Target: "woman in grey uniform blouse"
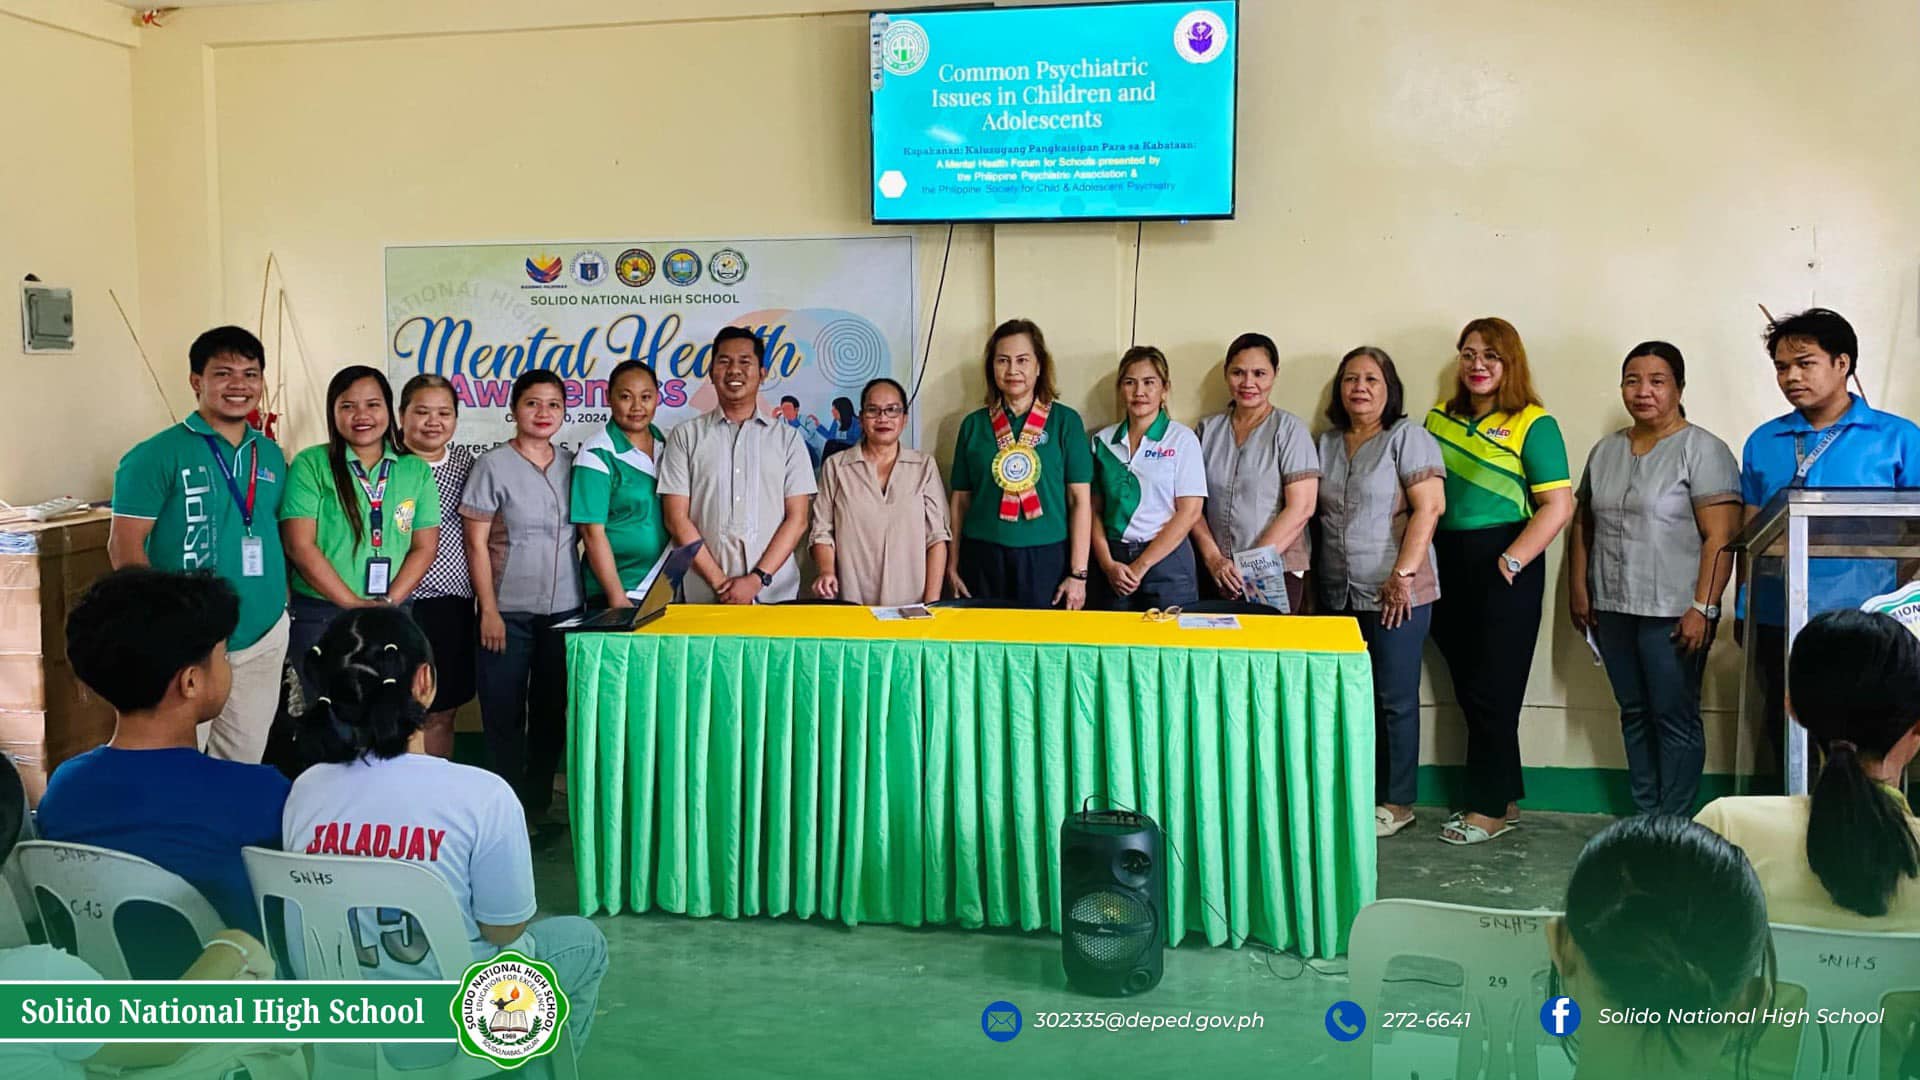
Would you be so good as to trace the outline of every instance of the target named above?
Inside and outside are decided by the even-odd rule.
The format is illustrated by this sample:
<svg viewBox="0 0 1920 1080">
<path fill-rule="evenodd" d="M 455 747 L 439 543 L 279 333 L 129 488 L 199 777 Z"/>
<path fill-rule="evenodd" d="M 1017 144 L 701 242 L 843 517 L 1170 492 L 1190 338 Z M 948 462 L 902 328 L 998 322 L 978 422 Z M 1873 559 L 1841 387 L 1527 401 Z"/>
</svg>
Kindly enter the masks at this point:
<svg viewBox="0 0 1920 1080">
<path fill-rule="evenodd" d="M 1314 511 L 1321 465 L 1309 431 L 1300 419 L 1269 401 L 1277 372 L 1277 347 L 1267 335 L 1246 332 L 1228 346 L 1224 371 L 1233 402 L 1228 411 L 1205 418 L 1197 428 L 1206 468 L 1209 495 L 1203 517 L 1191 533 L 1201 564 L 1221 596 L 1241 597 L 1246 589 L 1232 557 L 1239 552 L 1271 546 L 1283 558 L 1289 611 L 1299 614 L 1304 598 L 1304 575 L 1310 565 L 1310 543 L 1306 530 Z"/>
<path fill-rule="evenodd" d="M 1364 345 L 1347 353 L 1338 366 L 1326 415 L 1333 425 L 1318 441 L 1323 473 L 1318 488 L 1320 533 L 1315 551 L 1315 581 L 1320 602 L 1330 614 L 1354 616 L 1368 645 L 1373 674 L 1376 715 L 1376 835 L 1388 837 L 1412 825 L 1419 747 L 1419 691 L 1422 653 L 1439 589 L 1430 541 L 1445 507 L 1444 468 L 1438 444 L 1420 423 L 1405 418 L 1403 386 L 1391 359 L 1381 350 Z"/>
<path fill-rule="evenodd" d="M 1595 635 L 1620 709 L 1633 796 L 1639 812 L 1691 815 L 1704 763 L 1704 735 L 1700 710 L 1701 674 L 1733 563 L 1720 552 L 1740 528 L 1742 513 L 1738 463 L 1724 441 L 1687 421 L 1680 400 L 1685 381 L 1684 358 L 1672 344 L 1653 340 L 1633 347 L 1623 366 L 1621 395 L 1634 423 L 1601 439 L 1591 451 L 1578 491 L 1569 549 L 1570 615 L 1576 630 Z"/>
</svg>

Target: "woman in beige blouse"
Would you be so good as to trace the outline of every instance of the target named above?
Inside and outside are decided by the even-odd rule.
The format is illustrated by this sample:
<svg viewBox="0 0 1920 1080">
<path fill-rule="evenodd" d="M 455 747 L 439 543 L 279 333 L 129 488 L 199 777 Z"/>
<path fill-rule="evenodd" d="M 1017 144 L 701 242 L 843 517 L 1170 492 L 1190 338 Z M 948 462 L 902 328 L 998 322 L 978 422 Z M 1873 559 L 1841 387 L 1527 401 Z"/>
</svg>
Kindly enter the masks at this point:
<svg viewBox="0 0 1920 1080">
<path fill-rule="evenodd" d="M 811 587 L 814 597 L 872 606 L 899 606 L 939 600 L 948 562 L 950 542 L 946 494 L 934 459 L 924 452 L 899 446 L 908 419 L 905 392 L 898 382 L 883 378 L 868 383 L 861 395 L 862 440 L 855 446 L 827 459 L 821 467 L 819 493 L 812 507 L 812 555 L 819 574 Z"/>
</svg>

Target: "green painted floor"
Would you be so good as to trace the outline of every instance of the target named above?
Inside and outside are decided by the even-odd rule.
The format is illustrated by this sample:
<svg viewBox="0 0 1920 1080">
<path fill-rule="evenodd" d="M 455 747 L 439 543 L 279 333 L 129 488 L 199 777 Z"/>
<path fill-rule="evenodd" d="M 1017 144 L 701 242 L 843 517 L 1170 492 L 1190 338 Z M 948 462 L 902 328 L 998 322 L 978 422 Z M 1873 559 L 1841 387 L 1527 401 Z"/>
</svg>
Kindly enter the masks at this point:
<svg viewBox="0 0 1920 1080">
<path fill-rule="evenodd" d="M 1164 982 L 1144 997 L 1123 1001 L 1082 996 L 1068 989 L 1060 972 L 1060 939 L 1050 934 L 843 925 L 790 919 L 697 919 L 658 913 L 596 918 L 611 947 L 612 969 L 602 988 L 594 1033 L 581 1060 L 582 1077 L 1072 1077 L 1315 1077 L 1344 1075 L 1353 1058 L 1324 1032 L 1326 1008 L 1346 995 L 1345 960 L 1303 965 L 1298 958 L 1253 947 L 1232 950 L 1195 944 L 1167 952 Z M 1434 839 L 1444 812 L 1421 807 L 1421 824 L 1380 843 L 1380 895 L 1514 908 L 1559 908 L 1571 865 L 1584 841 L 1613 819 L 1601 816 L 1533 813 L 1516 833 L 1487 845 L 1459 849 Z M 1236 1032 L 1053 1030 L 1034 1027 L 1036 1010 L 1259 1016 L 1259 1026 Z M 568 913 L 576 893 L 570 855 L 563 837 L 536 852 L 536 872 L 543 912 Z M 998 999 L 1014 1003 L 1025 1016 L 1021 1034 L 1004 1044 L 986 1039 L 981 1027 L 984 1007 Z"/>
</svg>

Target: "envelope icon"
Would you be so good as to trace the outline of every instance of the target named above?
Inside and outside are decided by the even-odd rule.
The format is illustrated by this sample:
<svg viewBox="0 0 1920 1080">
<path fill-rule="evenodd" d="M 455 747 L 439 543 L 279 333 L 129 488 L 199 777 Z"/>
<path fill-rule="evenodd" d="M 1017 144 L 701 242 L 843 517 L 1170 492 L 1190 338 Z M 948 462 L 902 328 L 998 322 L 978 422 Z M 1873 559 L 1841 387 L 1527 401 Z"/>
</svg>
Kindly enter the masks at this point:
<svg viewBox="0 0 1920 1080">
<path fill-rule="evenodd" d="M 1015 1014 L 1003 1012 L 989 1012 L 986 1017 L 986 1031 L 991 1032 L 1004 1032 L 1011 1033 L 1016 1031 L 1017 1018 Z"/>
</svg>

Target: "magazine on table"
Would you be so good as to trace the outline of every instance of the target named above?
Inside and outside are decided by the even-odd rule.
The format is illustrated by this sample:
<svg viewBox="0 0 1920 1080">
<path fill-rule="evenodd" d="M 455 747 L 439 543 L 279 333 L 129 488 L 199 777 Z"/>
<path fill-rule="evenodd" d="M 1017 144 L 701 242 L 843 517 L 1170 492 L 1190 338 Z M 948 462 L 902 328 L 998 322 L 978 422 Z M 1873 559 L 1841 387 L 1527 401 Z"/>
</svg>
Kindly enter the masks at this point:
<svg viewBox="0 0 1920 1080">
<path fill-rule="evenodd" d="M 1272 607 L 1284 614 L 1291 614 L 1286 588 L 1284 559 L 1276 549 L 1270 545 L 1234 553 L 1233 560 L 1245 586 L 1244 599 Z"/>
</svg>

